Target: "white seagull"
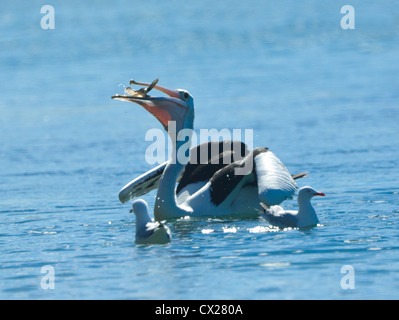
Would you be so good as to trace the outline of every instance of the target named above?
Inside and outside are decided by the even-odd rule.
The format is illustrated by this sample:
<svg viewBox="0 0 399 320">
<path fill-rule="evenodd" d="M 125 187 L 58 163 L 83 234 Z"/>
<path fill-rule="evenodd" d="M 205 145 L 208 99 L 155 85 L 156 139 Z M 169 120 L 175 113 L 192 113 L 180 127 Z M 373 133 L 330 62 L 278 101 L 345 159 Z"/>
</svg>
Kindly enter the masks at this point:
<svg viewBox="0 0 399 320">
<path fill-rule="evenodd" d="M 165 244 L 171 241 L 171 234 L 169 229 L 166 225 L 161 222 L 157 221 L 153 222 L 149 216 L 147 203 L 143 199 L 138 199 L 133 202 L 130 212 L 134 212 L 136 216 L 136 235 L 135 240 L 136 244 Z"/>
<path fill-rule="evenodd" d="M 311 198 L 314 196 L 325 196 L 325 194 L 317 191 L 312 188 L 308 186 L 305 186 L 300 189 L 298 193 L 298 211 L 284 210 L 281 206 L 275 205 L 268 208 L 262 204 L 263 210 L 264 211 L 259 214 L 266 219 L 270 224 L 281 228 L 285 228 L 289 227 L 294 228 L 301 228 L 313 226 L 317 225 L 319 222 L 316 212 L 311 203 Z"/>
</svg>

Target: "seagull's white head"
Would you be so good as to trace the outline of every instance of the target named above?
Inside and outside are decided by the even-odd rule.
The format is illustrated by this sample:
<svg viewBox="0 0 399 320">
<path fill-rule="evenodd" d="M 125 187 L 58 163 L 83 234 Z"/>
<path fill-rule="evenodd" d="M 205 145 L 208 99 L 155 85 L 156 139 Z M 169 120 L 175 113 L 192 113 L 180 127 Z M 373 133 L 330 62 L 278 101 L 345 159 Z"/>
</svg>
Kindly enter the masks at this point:
<svg viewBox="0 0 399 320">
<path fill-rule="evenodd" d="M 307 186 L 305 186 L 300 189 L 298 193 L 298 199 L 310 199 L 315 196 L 325 196 L 325 194 L 317 191 L 311 187 Z"/>
<path fill-rule="evenodd" d="M 130 213 L 134 213 L 136 216 L 136 228 L 141 228 L 147 223 L 152 221 L 149 215 L 148 211 L 148 207 L 147 202 L 141 199 L 138 199 L 134 201 L 132 205 L 132 210 L 131 208 Z"/>
<path fill-rule="evenodd" d="M 132 205 L 132 210 L 131 208 L 130 213 L 135 213 L 136 217 L 138 215 L 148 214 L 148 207 L 147 203 L 143 200 L 141 199 L 137 199 L 139 200 L 135 200 Z"/>
</svg>

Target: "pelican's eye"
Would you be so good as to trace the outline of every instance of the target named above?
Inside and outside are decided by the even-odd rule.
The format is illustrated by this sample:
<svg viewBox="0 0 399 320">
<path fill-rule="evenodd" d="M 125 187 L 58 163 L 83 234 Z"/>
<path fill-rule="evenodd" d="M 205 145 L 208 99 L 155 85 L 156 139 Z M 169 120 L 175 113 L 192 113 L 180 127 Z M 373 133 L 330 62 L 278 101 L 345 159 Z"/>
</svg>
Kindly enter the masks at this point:
<svg viewBox="0 0 399 320">
<path fill-rule="evenodd" d="M 183 96 L 186 101 L 189 100 L 189 95 L 186 91 L 185 93 L 184 91 Z"/>
</svg>

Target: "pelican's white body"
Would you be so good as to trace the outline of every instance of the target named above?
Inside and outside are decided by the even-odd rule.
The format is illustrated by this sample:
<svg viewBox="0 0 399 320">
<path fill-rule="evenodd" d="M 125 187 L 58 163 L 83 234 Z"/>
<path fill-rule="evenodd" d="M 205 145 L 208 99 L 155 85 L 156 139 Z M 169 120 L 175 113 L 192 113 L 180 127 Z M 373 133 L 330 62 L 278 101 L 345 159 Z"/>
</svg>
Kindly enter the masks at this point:
<svg viewBox="0 0 399 320">
<path fill-rule="evenodd" d="M 120 192 L 119 197 L 122 202 L 129 200 L 138 195 L 144 194 L 146 190 L 158 188 L 154 209 L 154 216 L 157 221 L 188 216 L 255 215 L 260 208 L 260 202 L 268 207 L 279 204 L 286 199 L 292 197 L 297 187 L 293 178 L 281 161 L 270 151 L 266 148 L 255 148 L 250 154 L 240 161 L 235 162 L 217 171 L 205 183 L 187 186 L 176 196 L 176 183 L 186 165 L 178 162 L 178 154 L 180 147 L 187 145 L 183 138 L 179 137 L 185 128 L 189 138 L 192 133 L 194 121 L 194 99 L 186 90 L 179 89 L 173 90 L 151 84 L 150 87 L 165 93 L 170 97 L 155 97 L 147 96 L 143 97 L 125 96 L 115 95 L 114 99 L 133 102 L 142 106 L 158 119 L 170 136 L 173 147 L 171 157 L 167 163 L 159 166 L 125 186 Z"/>
</svg>

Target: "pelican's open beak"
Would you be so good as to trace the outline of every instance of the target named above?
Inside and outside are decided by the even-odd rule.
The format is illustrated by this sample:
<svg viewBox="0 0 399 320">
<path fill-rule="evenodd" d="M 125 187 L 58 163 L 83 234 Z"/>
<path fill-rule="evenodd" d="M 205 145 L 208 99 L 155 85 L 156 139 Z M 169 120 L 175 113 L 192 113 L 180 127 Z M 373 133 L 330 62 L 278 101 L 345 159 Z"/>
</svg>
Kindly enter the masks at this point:
<svg viewBox="0 0 399 320">
<path fill-rule="evenodd" d="M 151 84 L 141 83 L 131 80 L 129 84 L 142 85 L 148 86 L 146 93 L 150 91 L 153 88 L 162 92 L 168 95 L 168 97 L 155 97 L 144 94 L 146 96 L 138 95 L 116 95 L 112 96 L 112 99 L 137 103 L 143 107 L 148 111 L 156 118 L 157 118 L 166 130 L 168 130 L 168 125 L 169 121 L 175 121 L 177 132 L 178 132 L 182 129 L 186 112 L 188 108 L 187 104 L 181 96 L 180 91 L 166 88 L 156 85 L 157 79 Z M 133 91 L 138 92 L 140 91 Z"/>
</svg>

